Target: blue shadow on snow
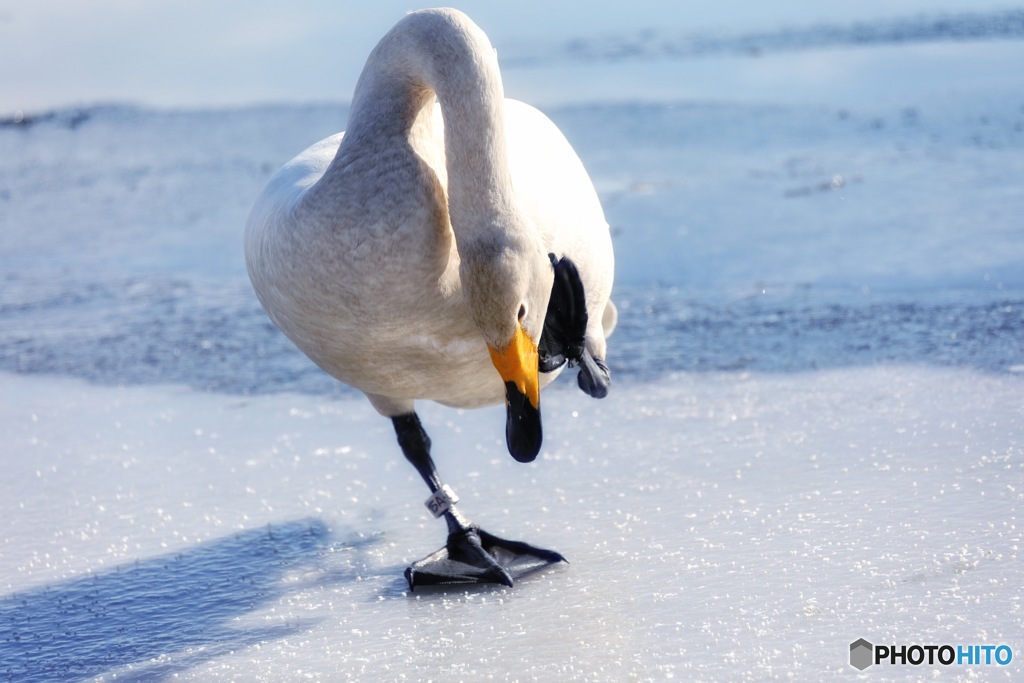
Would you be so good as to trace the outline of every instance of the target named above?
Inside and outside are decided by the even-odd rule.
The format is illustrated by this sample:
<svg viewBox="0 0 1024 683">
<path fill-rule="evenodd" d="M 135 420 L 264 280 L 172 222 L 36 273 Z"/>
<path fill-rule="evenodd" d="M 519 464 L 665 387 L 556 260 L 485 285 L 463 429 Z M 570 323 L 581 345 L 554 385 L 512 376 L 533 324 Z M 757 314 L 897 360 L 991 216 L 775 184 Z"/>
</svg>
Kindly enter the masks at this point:
<svg viewBox="0 0 1024 683">
<path fill-rule="evenodd" d="M 0 597 L 0 680 L 26 682 L 81 679 L 95 676 L 132 664 L 144 664 L 158 657 L 157 663 L 118 673 L 119 681 L 167 675 L 237 649 L 288 635 L 309 625 L 300 623 L 271 623 L 258 627 L 234 628 L 232 622 L 277 601 L 288 592 L 305 586 L 284 583 L 284 574 L 305 567 L 313 567 L 331 543 L 331 534 L 321 520 L 305 519 L 246 531 L 202 544 L 182 552 L 145 560 L 52 585 Z M 376 542 L 373 538 L 342 545 L 351 550 Z M 332 573 L 331 582 L 355 579 Z"/>
</svg>

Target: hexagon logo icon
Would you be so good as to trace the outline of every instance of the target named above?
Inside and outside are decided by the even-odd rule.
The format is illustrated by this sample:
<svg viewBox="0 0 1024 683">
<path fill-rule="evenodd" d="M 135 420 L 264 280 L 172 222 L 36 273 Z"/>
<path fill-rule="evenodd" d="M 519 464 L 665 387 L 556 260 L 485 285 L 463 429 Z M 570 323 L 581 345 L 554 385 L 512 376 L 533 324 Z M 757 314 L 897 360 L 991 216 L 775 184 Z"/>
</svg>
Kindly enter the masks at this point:
<svg viewBox="0 0 1024 683">
<path fill-rule="evenodd" d="M 861 638 L 850 644 L 850 665 L 862 671 L 873 664 L 873 645 L 865 639 Z"/>
</svg>

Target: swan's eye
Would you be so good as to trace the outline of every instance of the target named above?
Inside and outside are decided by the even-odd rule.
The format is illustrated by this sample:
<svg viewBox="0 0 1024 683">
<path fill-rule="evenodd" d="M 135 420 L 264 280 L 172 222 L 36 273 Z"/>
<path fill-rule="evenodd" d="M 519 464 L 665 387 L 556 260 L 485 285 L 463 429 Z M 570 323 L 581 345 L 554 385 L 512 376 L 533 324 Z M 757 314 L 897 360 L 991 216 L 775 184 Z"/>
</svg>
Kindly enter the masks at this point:
<svg viewBox="0 0 1024 683">
<path fill-rule="evenodd" d="M 525 304 L 521 304 L 519 308 L 517 317 L 520 322 L 523 320 L 526 315 L 527 310 Z"/>
</svg>

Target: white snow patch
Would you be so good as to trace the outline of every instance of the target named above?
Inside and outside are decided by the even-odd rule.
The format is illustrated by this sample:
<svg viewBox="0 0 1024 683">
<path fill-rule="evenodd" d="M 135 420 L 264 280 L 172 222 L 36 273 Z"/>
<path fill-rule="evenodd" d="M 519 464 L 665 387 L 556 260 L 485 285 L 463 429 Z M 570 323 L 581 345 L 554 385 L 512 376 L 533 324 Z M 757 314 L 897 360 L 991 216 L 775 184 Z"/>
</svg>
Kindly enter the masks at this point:
<svg viewBox="0 0 1024 683">
<path fill-rule="evenodd" d="M 948 369 L 880 367 L 791 374 L 680 374 L 649 384 L 620 384 L 605 402 L 591 401 L 565 382 L 544 395 L 547 442 L 536 464 L 520 466 L 503 451 L 501 409 L 464 413 L 426 404 L 421 409 L 442 473 L 462 498 L 461 507 L 489 530 L 560 550 L 572 562 L 504 587 L 408 594 L 401 570 L 440 545 L 445 531 L 420 504 L 426 489 L 401 456 L 389 425 L 362 400 L 290 395 L 243 398 L 166 387 L 104 388 L 66 379 L 4 375 L 0 427 L 7 436 L 0 494 L 0 659 L 17 680 L 27 672 L 92 676 L 105 680 L 174 674 L 179 680 L 427 680 L 431 678 L 529 680 L 756 680 L 848 673 L 848 644 L 861 636 L 875 643 L 1016 643 L 1022 627 L 1020 530 L 1024 485 L 1021 415 L 1024 378 Z M 985 676 L 1019 677 L 1018 657 L 1010 666 L 985 669 Z"/>
</svg>

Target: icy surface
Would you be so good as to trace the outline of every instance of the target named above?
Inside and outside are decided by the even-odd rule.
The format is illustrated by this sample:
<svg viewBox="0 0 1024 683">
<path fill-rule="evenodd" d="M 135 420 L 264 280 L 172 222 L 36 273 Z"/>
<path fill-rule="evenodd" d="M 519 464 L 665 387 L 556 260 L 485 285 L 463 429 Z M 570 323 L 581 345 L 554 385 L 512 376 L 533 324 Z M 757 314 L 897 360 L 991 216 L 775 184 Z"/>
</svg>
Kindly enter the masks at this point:
<svg viewBox="0 0 1024 683">
<path fill-rule="evenodd" d="M 538 463 L 522 467 L 502 452 L 500 409 L 469 416 L 427 405 L 422 413 L 462 507 L 493 531 L 559 549 L 572 563 L 505 588 L 408 594 L 401 569 L 440 546 L 443 528 L 419 505 L 425 490 L 399 454 L 389 426 L 363 400 L 284 395 L 248 398 L 167 388 L 105 388 L 68 380 L 8 376 L 2 414 L 10 457 L 0 493 L 1 659 L 14 681 L 101 674 L 108 680 L 176 674 L 182 679 L 296 680 L 305 674 L 337 680 L 423 679 L 620 680 L 805 678 L 846 672 L 847 644 L 860 636 L 876 642 L 1017 643 L 1021 621 L 1021 419 L 1024 377 L 895 366 L 801 374 L 687 374 L 621 387 L 601 403 L 563 387 L 546 395 L 547 442 Z"/>
<path fill-rule="evenodd" d="M 873 668 L 864 678 L 1020 679 L 1024 660 L 1020 516 L 1024 499 L 1024 73 L 1019 10 L 954 11 L 862 23 L 836 14 L 817 27 L 768 24 L 702 35 L 667 24 L 654 35 L 546 35 L 540 61 L 524 67 L 525 42 L 508 51 L 510 91 L 536 94 L 578 150 L 597 183 L 615 236 L 620 324 L 609 348 L 614 390 L 600 403 L 582 395 L 570 376 L 544 394 L 545 444 L 537 463 L 520 466 L 504 451 L 501 409 L 466 412 L 420 406 L 442 472 L 469 516 L 494 533 L 557 549 L 572 562 L 529 578 L 515 587 L 407 593 L 402 568 L 441 546 L 444 528 L 421 505 L 427 490 L 401 456 L 391 428 L 360 396 L 322 374 L 271 326 L 249 290 L 241 255 L 241 230 L 252 198 L 272 171 L 306 145 L 344 127 L 345 105 L 279 105 L 206 112 L 95 105 L 35 113 L 0 124 L 0 662 L 0 680 L 668 680 L 816 680 L 859 675 L 848 664 L 849 642 L 1011 645 L 1015 656 L 1009 667 Z"/>
</svg>

